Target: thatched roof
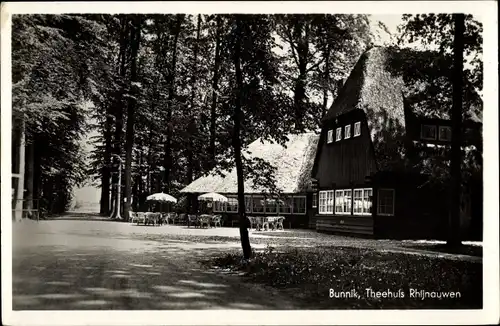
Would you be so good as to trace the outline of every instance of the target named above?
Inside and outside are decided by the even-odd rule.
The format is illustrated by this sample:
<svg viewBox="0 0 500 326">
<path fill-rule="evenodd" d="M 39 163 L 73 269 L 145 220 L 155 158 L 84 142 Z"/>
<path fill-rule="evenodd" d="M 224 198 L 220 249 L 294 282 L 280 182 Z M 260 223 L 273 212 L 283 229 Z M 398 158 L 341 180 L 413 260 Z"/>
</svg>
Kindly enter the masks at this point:
<svg viewBox="0 0 500 326">
<path fill-rule="evenodd" d="M 402 150 L 404 141 L 406 124 L 405 115 L 405 106 L 403 94 L 404 83 L 402 77 L 392 73 L 392 70 L 387 68 L 388 60 L 392 54 L 391 50 L 381 47 L 374 47 L 363 54 L 358 61 L 336 99 L 323 119 L 322 124 L 328 123 L 338 117 L 355 110 L 361 110 L 365 113 L 375 152 L 375 156 L 379 170 L 392 169 L 403 162 Z M 316 155 L 319 157 L 320 151 Z"/>
<path fill-rule="evenodd" d="M 392 48 L 374 47 L 362 54 L 329 110 L 322 121 L 322 125 L 330 125 L 340 116 L 359 109 L 365 113 L 379 171 L 405 169 L 407 164 L 405 154 L 405 144 L 408 140 L 407 134 L 413 127 L 414 117 L 422 117 L 444 119 L 450 118 L 446 110 L 437 110 L 438 116 L 430 116 L 425 114 L 417 107 L 412 107 L 405 99 L 405 88 L 412 85 L 405 85 L 403 78 L 406 72 L 407 66 L 416 65 L 408 61 L 422 57 L 428 60 L 440 59 L 432 52 L 419 52 L 408 49 L 404 50 Z M 464 120 L 468 122 L 481 123 L 482 117 L 482 108 L 473 107 L 464 114 Z M 319 159 L 321 150 L 319 149 L 315 160 Z"/>
<path fill-rule="evenodd" d="M 305 133 L 297 135 L 292 135 L 286 136 L 289 140 L 284 147 L 277 143 L 268 141 L 263 142 L 260 138 L 250 144 L 247 150 L 242 154 L 247 158 L 259 158 L 264 160 L 276 168 L 275 178 L 277 187 L 284 193 L 298 193 L 308 191 L 311 186 L 311 171 L 318 142 L 319 136 L 314 133 Z M 180 191 L 183 193 L 200 193 L 213 192 L 225 194 L 232 193 L 237 193 L 237 182 L 236 169 L 234 168 L 229 171 L 223 171 L 224 177 L 217 175 L 213 170 L 208 176 L 200 177 Z M 267 190 L 254 186 L 252 180 L 245 180 L 245 193 L 262 193 Z"/>
<path fill-rule="evenodd" d="M 392 53 L 391 49 L 380 47 L 374 47 L 362 54 L 345 83 L 338 96 L 323 119 L 323 122 L 327 121 L 354 110 L 359 109 L 364 110 L 366 114 L 374 118 L 385 117 L 396 122 L 404 127 L 405 125 L 405 117 L 403 97 L 403 90 L 404 84 L 401 76 L 397 76 L 391 73 L 391 69 L 387 69 L 388 60 Z"/>
</svg>

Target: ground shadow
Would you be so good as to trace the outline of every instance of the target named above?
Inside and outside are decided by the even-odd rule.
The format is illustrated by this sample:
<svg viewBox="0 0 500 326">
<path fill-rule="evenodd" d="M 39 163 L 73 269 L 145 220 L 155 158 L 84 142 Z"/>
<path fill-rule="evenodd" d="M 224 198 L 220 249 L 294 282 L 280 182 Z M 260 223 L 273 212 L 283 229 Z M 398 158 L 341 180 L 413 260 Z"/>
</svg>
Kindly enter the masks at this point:
<svg viewBox="0 0 500 326">
<path fill-rule="evenodd" d="M 167 249 L 157 249 L 152 252 L 142 253 L 132 253 L 103 248 L 88 250 L 69 249 L 63 246 L 35 248 L 16 254 L 13 261 L 13 310 L 49 309 L 68 310 L 89 310 L 116 309 L 134 310 L 145 309 L 149 310 L 182 309 L 284 309 L 283 302 L 271 299 L 263 292 L 258 294 L 254 291 L 245 291 L 245 285 L 234 276 L 218 274 L 201 268 L 199 264 L 187 264 L 181 257 L 186 257 L 188 261 L 209 255 L 209 251 L 188 249 L 175 245 Z"/>
</svg>

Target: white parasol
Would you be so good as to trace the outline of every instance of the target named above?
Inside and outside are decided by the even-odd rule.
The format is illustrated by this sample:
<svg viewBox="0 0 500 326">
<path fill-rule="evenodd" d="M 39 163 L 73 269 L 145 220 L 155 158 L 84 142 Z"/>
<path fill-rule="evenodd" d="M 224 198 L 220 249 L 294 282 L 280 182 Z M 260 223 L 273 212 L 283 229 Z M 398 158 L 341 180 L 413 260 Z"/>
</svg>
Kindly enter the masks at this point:
<svg viewBox="0 0 500 326">
<path fill-rule="evenodd" d="M 228 201 L 227 197 L 217 193 L 211 192 L 212 193 L 208 193 L 198 196 L 198 200 L 201 201 L 211 201 L 222 202 L 226 202 Z"/>
<path fill-rule="evenodd" d="M 177 203 L 177 199 L 170 195 L 166 194 L 162 192 L 163 193 L 157 193 L 150 195 L 147 197 L 147 201 L 166 202 L 170 202 Z"/>
</svg>

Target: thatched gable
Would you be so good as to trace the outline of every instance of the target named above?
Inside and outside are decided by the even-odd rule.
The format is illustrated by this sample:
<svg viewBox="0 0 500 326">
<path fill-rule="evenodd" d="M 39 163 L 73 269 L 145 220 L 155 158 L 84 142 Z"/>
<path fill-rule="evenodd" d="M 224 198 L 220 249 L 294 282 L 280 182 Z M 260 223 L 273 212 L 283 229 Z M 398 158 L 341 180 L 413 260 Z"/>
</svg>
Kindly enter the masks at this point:
<svg viewBox="0 0 500 326">
<path fill-rule="evenodd" d="M 363 54 L 358 61 L 336 99 L 323 119 L 322 124 L 327 125 L 338 117 L 355 110 L 360 110 L 364 111 L 374 147 L 376 161 L 379 170 L 385 170 L 403 168 L 404 164 L 404 145 L 406 130 L 405 107 L 403 93 L 404 84 L 402 77 L 392 73 L 393 69 L 388 69 L 387 65 L 392 54 L 392 50 L 380 47 L 374 47 Z"/>
<path fill-rule="evenodd" d="M 359 109 L 364 110 L 370 124 L 376 129 L 371 132 L 375 133 L 377 128 L 383 127 L 383 123 L 392 121 L 402 127 L 405 127 L 405 117 L 403 95 L 403 89 L 404 85 L 402 77 L 391 73 L 392 69 L 388 69 L 389 58 L 394 54 L 390 49 L 381 47 L 373 47 L 362 55 L 355 66 L 340 93 L 323 119 L 323 122 L 334 119 L 339 116 L 354 110 Z"/>
<path fill-rule="evenodd" d="M 402 49 L 379 47 L 374 47 L 362 54 L 329 110 L 322 121 L 322 125 L 330 128 L 339 117 L 357 110 L 364 112 L 372 141 L 374 152 L 374 157 L 379 171 L 390 170 L 405 170 L 412 165 L 405 154 L 408 149 L 408 144 L 415 135 L 419 133 L 417 119 L 435 119 L 450 120 L 449 108 L 445 109 L 441 106 L 441 102 L 437 101 L 437 107 L 433 110 L 425 110 L 417 105 L 409 103 L 404 97 L 409 88 L 421 87 L 425 90 L 425 85 L 406 85 L 404 79 L 416 65 L 425 64 L 444 65 L 448 63 L 435 52 L 427 51 L 421 52 L 409 49 Z M 476 129 L 480 128 L 482 117 L 482 106 L 479 99 L 478 103 L 464 112 L 464 126 L 471 126 Z M 315 159 L 315 165 L 321 154 L 321 146 Z M 324 141 L 326 131 L 324 130 L 320 141 Z M 442 73 L 448 68 L 442 67 Z"/>
<path fill-rule="evenodd" d="M 312 165 L 316 151 L 319 136 L 314 133 L 306 133 L 297 135 L 288 135 L 289 140 L 284 147 L 274 142 L 266 141 L 262 142 L 260 138 L 250 144 L 247 150 L 242 154 L 249 159 L 253 157 L 263 159 L 276 168 L 275 178 L 277 187 L 284 193 L 299 193 L 308 191 L 311 187 L 311 173 Z M 215 192 L 225 194 L 232 193 L 237 193 L 237 183 L 236 168 L 229 171 L 224 171 L 224 178 L 213 171 L 207 176 L 201 177 L 197 179 L 180 191 L 183 193 L 198 193 Z M 245 180 L 245 193 L 263 193 L 267 190 L 254 186 L 252 180 Z"/>
</svg>

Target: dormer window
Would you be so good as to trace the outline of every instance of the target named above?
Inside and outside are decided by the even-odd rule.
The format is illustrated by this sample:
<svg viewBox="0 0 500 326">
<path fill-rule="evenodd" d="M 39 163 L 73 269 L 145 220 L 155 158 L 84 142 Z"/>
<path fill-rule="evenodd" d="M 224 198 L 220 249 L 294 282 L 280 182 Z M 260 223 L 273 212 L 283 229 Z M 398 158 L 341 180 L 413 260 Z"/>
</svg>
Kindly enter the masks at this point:
<svg viewBox="0 0 500 326">
<path fill-rule="evenodd" d="M 346 125 L 345 128 L 345 132 L 344 139 L 347 139 L 351 137 L 351 125 L 349 124 L 350 125 Z"/>
<path fill-rule="evenodd" d="M 448 142 L 451 141 L 451 131 L 452 133 L 451 127 L 447 126 L 440 126 L 439 129 L 439 140 Z"/>
<path fill-rule="evenodd" d="M 354 125 L 354 133 L 353 137 L 355 137 L 360 136 L 361 132 L 361 122 L 356 122 Z"/>
<path fill-rule="evenodd" d="M 437 127 L 434 125 L 422 125 L 421 128 L 421 139 L 428 140 L 436 140 L 437 136 Z"/>
<path fill-rule="evenodd" d="M 327 137 L 327 142 L 328 144 L 333 142 L 333 130 L 328 130 Z"/>
<path fill-rule="evenodd" d="M 336 141 L 340 141 L 342 138 L 342 128 L 340 127 L 336 129 Z"/>
</svg>

